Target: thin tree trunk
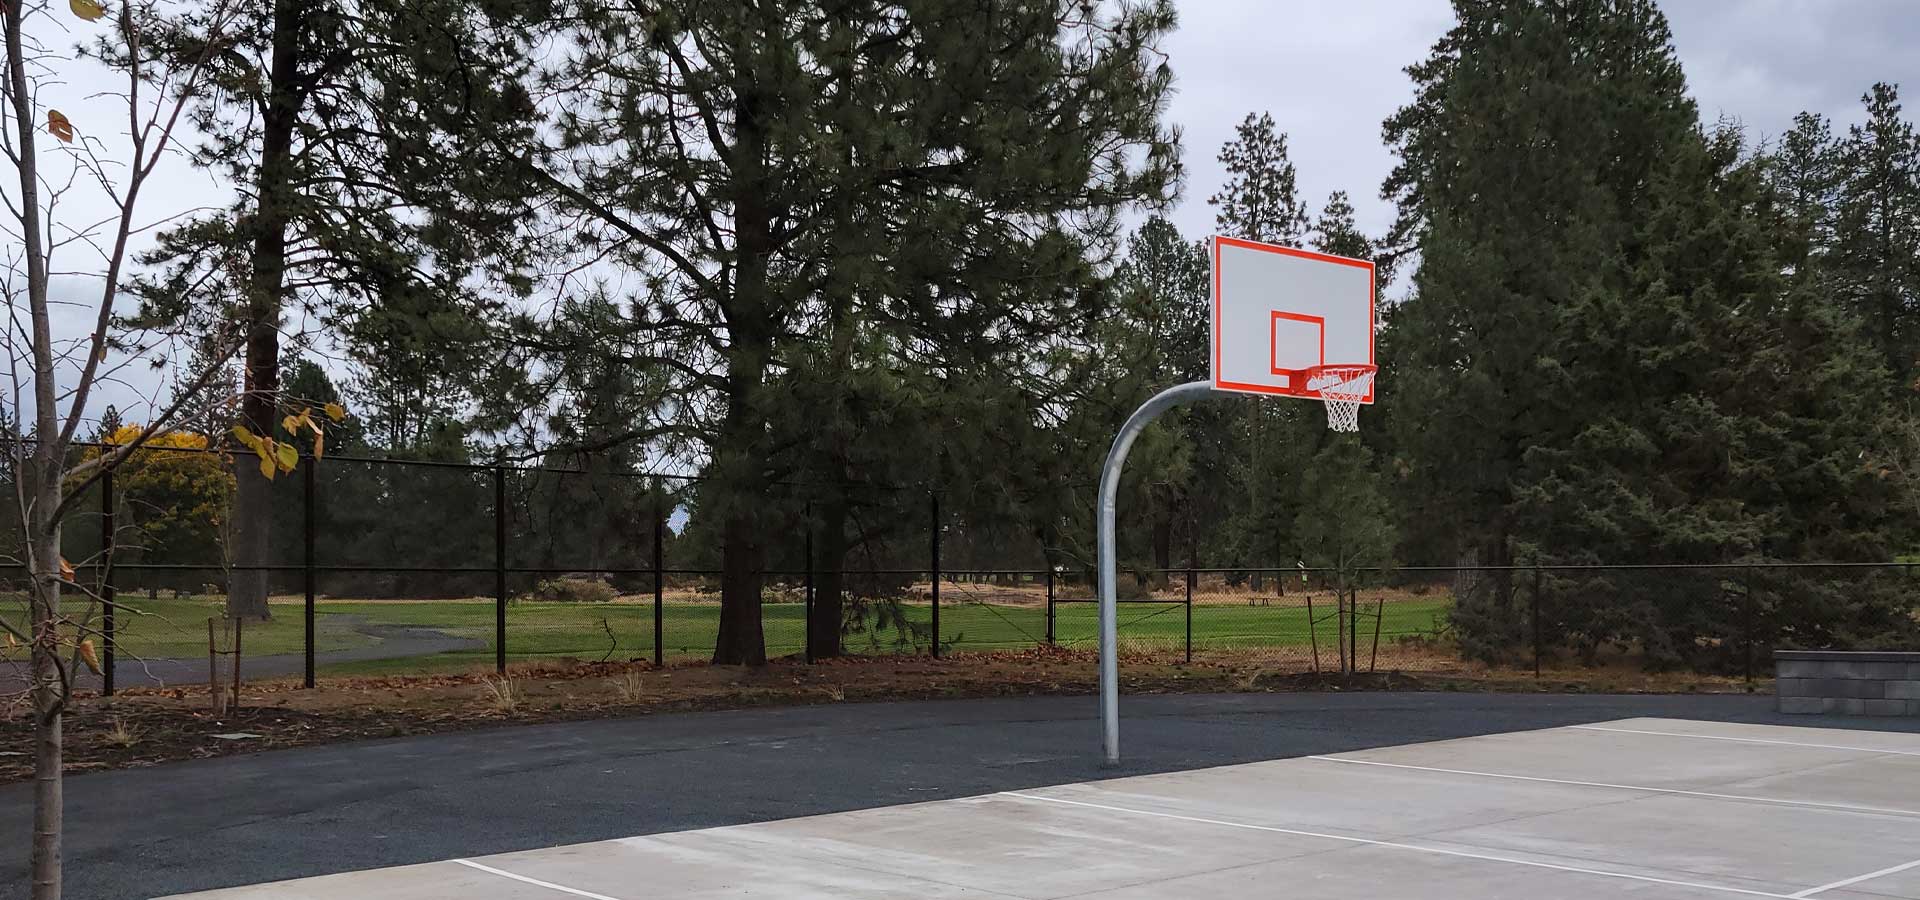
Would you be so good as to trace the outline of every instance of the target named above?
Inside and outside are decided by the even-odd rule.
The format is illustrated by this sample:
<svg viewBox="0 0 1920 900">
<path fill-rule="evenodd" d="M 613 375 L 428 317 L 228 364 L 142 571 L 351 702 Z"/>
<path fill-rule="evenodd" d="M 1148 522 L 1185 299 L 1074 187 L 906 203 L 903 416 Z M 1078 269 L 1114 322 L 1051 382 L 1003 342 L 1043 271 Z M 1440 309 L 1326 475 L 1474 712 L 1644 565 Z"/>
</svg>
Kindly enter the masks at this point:
<svg viewBox="0 0 1920 900">
<path fill-rule="evenodd" d="M 1175 508 L 1175 492 L 1171 486 L 1164 484 L 1156 484 L 1151 488 L 1152 506 L 1151 541 L 1155 573 L 1152 586 L 1157 590 L 1164 590 L 1168 584 L 1168 572 L 1171 567 L 1171 548 Z"/>
<path fill-rule="evenodd" d="M 59 481 L 46 475 L 57 470 L 57 459 L 42 459 L 36 473 L 35 508 L 32 514 L 32 597 L 30 614 L 32 622 L 32 705 L 35 718 L 34 759 L 35 768 L 33 830 L 31 856 L 33 900 L 57 900 L 62 895 L 63 789 L 63 721 L 67 689 L 60 672 L 61 636 L 58 631 L 60 587 L 60 528 L 48 518 L 59 499 Z"/>
<path fill-rule="evenodd" d="M 301 94 L 298 79 L 298 34 L 303 16 L 304 0 L 272 0 L 272 52 L 268 105 L 262 120 L 262 154 L 255 214 L 252 265 L 248 285 L 247 338 L 241 422 L 255 434 L 265 437 L 276 435 L 279 390 L 279 353 L 278 332 L 283 301 L 289 207 L 292 202 L 292 147 Z M 235 567 L 228 584 L 228 611 L 233 617 L 263 619 L 270 615 L 268 603 L 270 532 L 273 482 L 259 472 L 258 461 L 241 457 L 236 475 L 232 558 Z"/>
<path fill-rule="evenodd" d="M 22 2 L 0 3 L 7 66 L 8 94 L 13 106 L 13 154 L 19 179 L 20 232 L 27 269 L 27 302 L 30 316 L 35 445 L 26 472 L 15 472 L 30 488 L 24 524 L 30 590 L 28 630 L 31 678 L 30 697 L 34 718 L 34 811 L 29 862 L 32 900 L 60 900 L 63 887 L 63 718 L 68 689 L 60 671 L 61 637 L 58 631 L 60 590 L 60 527 L 54 513 L 59 504 L 65 448 L 57 417 L 58 387 L 53 352 L 42 209 L 38 197 L 36 116 L 25 68 Z"/>
</svg>

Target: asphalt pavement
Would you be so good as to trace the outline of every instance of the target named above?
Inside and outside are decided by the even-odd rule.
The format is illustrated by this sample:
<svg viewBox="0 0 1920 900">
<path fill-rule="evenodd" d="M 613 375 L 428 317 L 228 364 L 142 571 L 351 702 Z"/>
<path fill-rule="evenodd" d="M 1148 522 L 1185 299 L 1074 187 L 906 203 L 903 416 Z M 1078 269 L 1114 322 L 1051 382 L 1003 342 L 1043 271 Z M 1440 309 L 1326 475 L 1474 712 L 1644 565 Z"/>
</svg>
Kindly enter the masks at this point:
<svg viewBox="0 0 1920 900">
<path fill-rule="evenodd" d="M 1645 716 L 1920 732 L 1920 720 L 1779 716 L 1770 697 L 1716 695 L 1641 696 L 1445 693 L 1280 693 L 1125 697 L 1122 768 L 1101 768 L 1094 701 L 1086 696 L 831 705 L 668 715 L 506 728 L 296 749 L 75 776 L 67 780 L 67 885 L 70 898 L 138 898 L 320 874 L 629 836 L 794 817 L 1093 780 Z M 5 896 L 25 896 L 30 784 L 0 787 L 0 822 L 16 850 L 0 867 Z"/>
</svg>

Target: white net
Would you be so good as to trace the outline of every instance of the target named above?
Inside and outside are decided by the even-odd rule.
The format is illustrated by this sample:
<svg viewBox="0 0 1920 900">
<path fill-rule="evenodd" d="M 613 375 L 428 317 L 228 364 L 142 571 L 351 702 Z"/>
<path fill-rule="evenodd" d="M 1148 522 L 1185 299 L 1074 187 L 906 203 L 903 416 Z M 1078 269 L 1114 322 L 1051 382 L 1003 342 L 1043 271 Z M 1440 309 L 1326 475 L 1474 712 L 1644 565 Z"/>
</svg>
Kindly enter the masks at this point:
<svg viewBox="0 0 1920 900">
<path fill-rule="evenodd" d="M 1311 371 L 1307 381 L 1308 390 L 1316 391 L 1325 404 L 1329 430 L 1352 432 L 1358 431 L 1358 412 L 1362 399 L 1368 394 L 1377 368 L 1370 365 L 1349 366 L 1322 366 Z"/>
</svg>

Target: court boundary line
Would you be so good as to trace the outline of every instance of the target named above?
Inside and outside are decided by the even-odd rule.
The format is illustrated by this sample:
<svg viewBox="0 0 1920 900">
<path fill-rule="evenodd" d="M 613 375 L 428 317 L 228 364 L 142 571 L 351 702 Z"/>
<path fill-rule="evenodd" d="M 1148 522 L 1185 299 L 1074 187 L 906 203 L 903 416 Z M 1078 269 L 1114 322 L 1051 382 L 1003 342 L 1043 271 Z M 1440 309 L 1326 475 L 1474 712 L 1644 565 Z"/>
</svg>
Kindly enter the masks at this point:
<svg viewBox="0 0 1920 900">
<path fill-rule="evenodd" d="M 462 858 L 457 858 L 449 861 L 457 864 L 512 880 L 592 900 L 620 900 L 610 896 L 574 888 L 529 877 Z"/>
<path fill-rule="evenodd" d="M 1871 814 L 1880 814 L 1920 818 L 1920 810 L 1876 807 L 1783 798 L 1774 798 L 1648 786 L 1641 786 L 1446 768 L 1318 755 L 1310 755 L 1300 758 L 1334 763 L 1392 768 L 1521 781 L 1622 790 L 1626 791 L 1687 796 L 1714 799 Z"/>
<path fill-rule="evenodd" d="M 1920 866 L 1920 858 L 1912 861 L 1812 888 L 1790 895 L 1797 900 L 1814 896 L 1827 891 L 1849 886 L 1915 868 Z"/>
<path fill-rule="evenodd" d="M 1535 861 L 1490 854 L 1326 833 L 1136 809 L 1010 791 L 997 794 L 1002 796 L 1203 824 L 1347 842 L 1356 844 L 1478 860 L 1657 884 L 1784 900 L 1803 900 L 1800 896 L 1701 882 L 1696 882 Z"/>
<path fill-rule="evenodd" d="M 1570 729 L 1687 738 L 1756 744 L 1788 746 L 1845 751 L 1873 754 L 1920 757 L 1920 751 L 1872 748 L 1780 740 L 1648 730 L 1591 725 L 1571 725 L 1565 727 Z"/>
</svg>

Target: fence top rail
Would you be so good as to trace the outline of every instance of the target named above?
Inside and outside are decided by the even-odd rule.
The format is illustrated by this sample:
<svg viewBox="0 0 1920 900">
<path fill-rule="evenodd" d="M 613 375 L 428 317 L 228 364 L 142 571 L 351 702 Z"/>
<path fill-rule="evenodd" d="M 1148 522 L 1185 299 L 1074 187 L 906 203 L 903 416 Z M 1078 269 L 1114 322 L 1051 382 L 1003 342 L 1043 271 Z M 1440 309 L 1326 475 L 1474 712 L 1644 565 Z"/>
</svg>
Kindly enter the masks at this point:
<svg viewBox="0 0 1920 900">
<path fill-rule="evenodd" d="M 696 483 L 711 480 L 708 476 L 697 474 L 679 474 L 644 470 L 640 471 L 609 470 L 596 472 L 585 469 L 526 464 L 526 458 L 512 458 L 493 461 L 465 462 L 329 454 L 322 459 L 328 462 L 347 462 L 402 466 L 458 469 L 473 472 L 493 471 L 569 475 L 600 475 L 618 478 Z M 855 481 L 782 480 L 773 483 L 783 487 L 821 487 L 891 491 L 925 491 L 929 493 L 947 493 L 950 489 L 937 486 L 880 484 Z M 232 451 L 219 447 L 144 446 L 140 451 L 160 453 L 169 452 L 224 455 Z M 75 441 L 70 446 L 83 449 L 97 449 L 111 445 L 88 441 Z M 301 452 L 301 460 L 310 462 L 315 459 L 310 453 Z M 541 453 L 564 452 L 564 448 L 553 448 Z M 15 440 L 31 444 L 32 438 L 23 438 Z"/>
<path fill-rule="evenodd" d="M 1638 564 L 1360 567 L 1351 571 L 1367 574 L 1525 572 L 1808 570 L 1819 569 L 1913 570 L 1920 562 L 1801 562 L 1777 561 L 1740 563 L 1650 563 Z M 116 560 L 110 564 L 116 569 L 166 571 L 244 571 L 299 572 L 309 568 L 301 563 L 267 564 L 183 563 L 135 562 Z M 494 573 L 504 569 L 495 565 L 441 566 L 320 563 L 311 567 L 319 572 L 402 573 Z M 608 566 L 581 565 L 505 566 L 504 571 L 514 574 L 571 573 L 604 574 L 650 574 L 656 571 L 652 566 Z M 1168 573 L 1184 572 L 1233 575 L 1337 574 L 1338 569 L 1319 567 L 1222 567 L 1162 570 Z M 957 569 L 943 567 L 940 572 L 943 582 L 971 576 L 1011 577 L 1040 579 L 1049 573 L 1044 569 L 977 568 Z M 832 569 L 845 576 L 928 577 L 931 568 L 874 569 Z M 830 570 L 798 568 L 760 569 L 761 576 L 799 577 Z M 666 575 L 720 575 L 722 569 L 665 567 L 657 570 Z M 0 561 L 0 571 L 25 571 L 25 564 Z M 99 559 L 77 564 L 81 568 L 96 569 L 108 564 Z M 1085 574 L 1076 569 L 1054 570 L 1054 576 Z"/>
</svg>

